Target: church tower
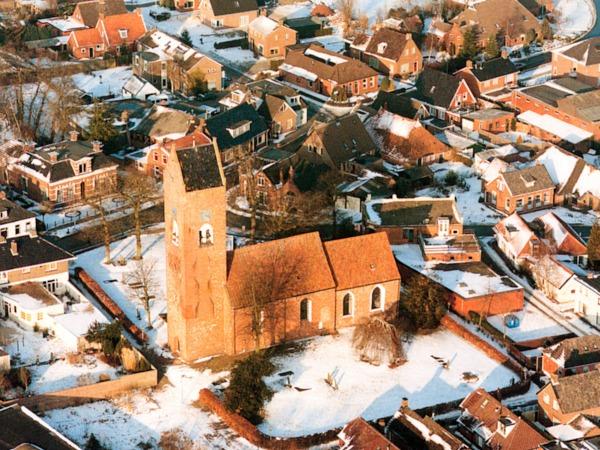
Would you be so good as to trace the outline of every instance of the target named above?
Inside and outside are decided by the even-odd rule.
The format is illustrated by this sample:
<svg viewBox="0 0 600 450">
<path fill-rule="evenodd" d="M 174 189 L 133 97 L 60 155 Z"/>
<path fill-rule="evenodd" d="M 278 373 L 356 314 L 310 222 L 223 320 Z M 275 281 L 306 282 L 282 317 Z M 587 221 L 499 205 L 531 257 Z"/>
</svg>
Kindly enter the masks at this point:
<svg viewBox="0 0 600 450">
<path fill-rule="evenodd" d="M 224 175 L 216 145 L 214 143 L 187 149 L 172 150 L 164 174 L 164 198 L 167 300 L 168 341 L 172 352 L 187 361 L 226 352 L 224 327 L 227 299 L 226 282 L 227 274 L 226 235 L 226 189 Z"/>
</svg>

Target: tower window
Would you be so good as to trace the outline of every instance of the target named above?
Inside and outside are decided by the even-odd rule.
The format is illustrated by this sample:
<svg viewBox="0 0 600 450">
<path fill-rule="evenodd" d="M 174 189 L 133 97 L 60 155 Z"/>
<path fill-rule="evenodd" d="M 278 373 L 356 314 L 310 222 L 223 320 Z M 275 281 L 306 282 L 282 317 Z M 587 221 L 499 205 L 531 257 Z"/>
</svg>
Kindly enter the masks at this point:
<svg viewBox="0 0 600 450">
<path fill-rule="evenodd" d="M 174 219 L 172 222 L 172 242 L 173 244 L 178 246 L 179 244 L 179 231 L 177 222 Z"/>
<path fill-rule="evenodd" d="M 199 232 L 199 245 L 201 246 L 208 245 L 212 245 L 214 242 L 214 237 L 213 230 L 212 226 L 208 224 L 204 224 L 201 228 Z"/>
</svg>

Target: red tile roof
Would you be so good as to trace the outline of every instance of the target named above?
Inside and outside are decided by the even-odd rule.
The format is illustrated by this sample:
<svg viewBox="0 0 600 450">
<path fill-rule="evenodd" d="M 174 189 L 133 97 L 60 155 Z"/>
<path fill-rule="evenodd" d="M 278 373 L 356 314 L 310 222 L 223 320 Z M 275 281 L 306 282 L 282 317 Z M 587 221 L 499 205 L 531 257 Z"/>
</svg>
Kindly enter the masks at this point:
<svg viewBox="0 0 600 450">
<path fill-rule="evenodd" d="M 107 42 L 108 46 L 114 46 L 134 42 L 142 36 L 147 31 L 142 16 L 134 11 L 129 13 L 107 16 L 99 20 L 96 28 L 98 28 Z M 123 38 L 120 35 L 120 30 L 127 30 L 127 37 Z"/>
<path fill-rule="evenodd" d="M 367 422 L 363 419 L 359 417 L 348 423 L 339 434 L 341 450 L 401 450 L 391 442 Z"/>
<path fill-rule="evenodd" d="M 84 29 L 78 30 L 71 32 L 69 40 L 74 42 L 73 47 L 86 47 L 98 45 L 103 43 L 101 36 L 97 28 L 91 28 L 89 29 Z"/>
</svg>

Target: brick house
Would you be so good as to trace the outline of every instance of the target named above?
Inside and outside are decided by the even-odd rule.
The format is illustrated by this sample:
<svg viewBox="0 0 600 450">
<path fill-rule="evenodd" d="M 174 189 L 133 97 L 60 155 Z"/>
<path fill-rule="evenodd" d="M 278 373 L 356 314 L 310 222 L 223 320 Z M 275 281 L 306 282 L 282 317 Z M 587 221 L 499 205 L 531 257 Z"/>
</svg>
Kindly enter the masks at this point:
<svg viewBox="0 0 600 450">
<path fill-rule="evenodd" d="M 364 62 L 379 72 L 388 75 L 392 77 L 399 76 L 405 77 L 416 74 L 421 71 L 423 65 L 421 52 L 417 45 L 414 41 L 410 32 L 405 33 L 389 28 L 380 28 L 372 35 L 358 35 L 350 45 L 350 50 L 351 56 Z"/>
<path fill-rule="evenodd" d="M 442 51 L 446 51 L 449 55 L 454 56 L 458 55 L 462 50 L 464 39 L 463 33 L 458 23 L 447 23 L 441 17 L 436 17 L 431 22 L 427 32 L 427 41 L 426 43 L 428 47 L 434 47 Z"/>
<path fill-rule="evenodd" d="M 546 348 L 542 352 L 542 371 L 546 376 L 556 378 L 596 370 L 600 367 L 600 336 L 589 335 L 566 339 L 556 344 Z"/>
<path fill-rule="evenodd" d="M 133 74 L 149 82 L 160 91 L 167 90 L 185 95 L 190 95 L 197 91 L 220 91 L 222 87 L 222 65 L 214 60 L 161 31 L 152 29 L 138 40 L 132 63 Z"/>
<path fill-rule="evenodd" d="M 101 17 L 124 14 L 128 12 L 123 0 L 94 0 L 90 1 L 77 2 L 70 19 L 80 22 L 88 28 L 94 28 Z"/>
<path fill-rule="evenodd" d="M 477 26 L 479 41 L 479 46 L 484 49 L 490 36 L 497 36 L 501 38 L 504 46 L 510 47 L 527 43 L 527 35 L 532 29 L 536 36 L 540 36 L 541 30 L 541 25 L 536 16 L 531 13 L 519 0 L 488 0 L 481 2 L 477 2 L 465 9 L 450 21 L 458 24 L 463 32 L 470 27 Z"/>
<path fill-rule="evenodd" d="M 78 141 L 78 132 L 71 132 L 68 140 L 41 147 L 26 153 L 20 157 L 18 162 L 10 166 L 8 170 L 11 185 L 16 189 L 27 193 L 29 197 L 38 202 L 47 201 L 61 205 L 80 201 L 99 192 L 106 192 L 116 187 L 118 164 L 101 152 L 101 142 Z"/>
<path fill-rule="evenodd" d="M 359 450 L 374 450 L 378 449 L 395 450 L 401 450 L 396 446 L 382 434 L 371 424 L 361 417 L 358 417 L 345 425 L 340 432 L 338 436 L 339 440 L 339 449 L 344 450 L 356 449 Z"/>
<path fill-rule="evenodd" d="M 600 82 L 600 37 L 595 37 L 580 41 L 563 48 L 557 49 L 552 52 L 552 77 L 571 76 L 575 76 L 580 80 L 593 86 L 599 86 Z"/>
<path fill-rule="evenodd" d="M 377 92 L 379 85 L 377 72 L 365 64 L 355 59 L 328 50 L 316 44 L 312 44 L 307 47 L 303 46 L 297 46 L 289 49 L 283 64 L 279 68 L 281 76 L 283 80 L 298 86 L 330 97 L 336 87 L 343 87 L 349 97 Z"/>
<path fill-rule="evenodd" d="M 549 115 L 566 123 L 593 133 L 593 141 L 600 141 L 600 115 L 596 107 L 600 100 L 600 89 L 595 89 L 575 79 L 569 78 L 562 78 L 547 82 L 541 85 L 514 90 L 512 95 L 511 104 L 518 112 L 532 111 L 542 115 Z"/>
<path fill-rule="evenodd" d="M 253 350 L 257 345 L 265 347 L 289 340 L 333 331 L 342 326 L 351 326 L 369 316 L 396 311 L 399 296 L 400 278 L 389 243 L 384 233 L 346 239 L 324 246 L 316 232 L 244 247 L 228 253 L 226 242 L 226 192 L 224 175 L 217 149 L 211 145 L 173 152 L 167 166 L 165 180 L 165 207 L 168 315 L 168 336 L 170 349 L 185 360 L 194 360 L 200 357 L 222 353 L 235 354 Z M 260 314 L 263 327 L 257 339 L 251 330 L 254 307 L 248 293 L 257 279 L 260 286 L 274 286 Z M 344 262 L 340 265 L 329 262 L 328 256 L 335 259 L 338 254 Z M 277 280 L 294 280 L 281 286 Z M 351 261 L 346 258 L 347 254 L 353 254 Z"/>
<path fill-rule="evenodd" d="M 133 50 L 136 42 L 146 31 L 146 27 L 140 10 L 135 12 L 106 16 L 100 16 L 97 23 L 94 28 L 84 29 L 72 31 L 69 35 L 67 43 L 68 48 L 72 56 L 77 59 L 96 58 L 102 57 L 105 53 L 109 52 L 120 53 L 122 48 L 126 47 L 130 50 Z"/>
<path fill-rule="evenodd" d="M 250 162 L 255 164 L 251 169 L 243 165 L 239 167 L 239 184 L 240 194 L 246 198 L 250 195 L 254 195 L 259 204 L 275 211 L 280 209 L 281 202 L 285 202 L 290 197 L 297 195 L 301 192 L 294 181 L 295 175 L 295 171 L 290 158 L 276 161 L 266 161 L 260 158 L 257 158 Z"/>
<path fill-rule="evenodd" d="M 406 92 L 404 95 L 410 98 L 419 106 L 425 109 L 432 117 L 453 123 L 460 124 L 462 114 L 477 108 L 477 99 L 466 82 L 458 77 L 437 70 L 431 69 L 426 67 L 419 75 L 415 84 L 415 89 Z"/>
<path fill-rule="evenodd" d="M 537 394 L 538 399 L 539 413 L 542 419 L 553 424 L 567 424 L 580 415 L 596 416 L 600 415 L 600 370 L 592 370 L 588 372 L 584 372 L 558 378 L 553 380 L 544 386 Z"/>
<path fill-rule="evenodd" d="M 510 214 L 516 211 L 521 213 L 550 207 L 554 204 L 554 194 L 555 186 L 545 166 L 540 165 L 530 167 L 518 170 L 511 170 L 499 173 L 496 179 L 484 184 L 483 190 L 485 203 L 502 212 Z"/>
<path fill-rule="evenodd" d="M 259 14 L 259 9 L 257 0 L 176 0 L 175 5 L 178 10 L 188 10 L 193 9 L 199 11 L 200 20 L 204 23 L 214 28 L 246 28 Z"/>
<path fill-rule="evenodd" d="M 517 268 L 521 268 L 527 259 L 539 257 L 542 253 L 543 242 L 530 228 L 517 212 L 514 213 L 498 222 L 494 227 L 494 234 L 499 248 L 502 252 L 512 263 Z"/>
<path fill-rule="evenodd" d="M 248 39 L 249 47 L 256 55 L 268 58 L 281 58 L 285 57 L 286 49 L 288 46 L 295 45 L 297 41 L 297 32 L 294 30 L 268 17 L 261 15 L 252 21 L 248 27 Z"/>
<path fill-rule="evenodd" d="M 487 96 L 496 99 L 510 95 L 510 89 L 516 87 L 519 70 L 508 58 L 505 52 L 503 56 L 482 62 L 474 63 L 470 60 L 467 61 L 466 67 L 454 73 L 455 75 L 466 81 L 474 95 L 478 97 Z"/>
<path fill-rule="evenodd" d="M 465 114 L 462 117 L 461 126 L 463 130 L 476 132 L 481 131 L 486 131 L 492 133 L 501 133 L 509 131 L 515 116 L 514 112 L 493 108 L 487 108 Z"/>
<path fill-rule="evenodd" d="M 534 450 L 549 440 L 522 417 L 518 416 L 494 397 L 480 387 L 467 396 L 460 404 L 462 413 L 458 420 L 458 429 L 461 435 L 465 437 L 467 441 L 478 448 L 510 450 Z"/>
<path fill-rule="evenodd" d="M 132 140 L 139 145 L 148 145 L 152 143 L 159 143 L 180 138 L 185 136 L 195 129 L 196 125 L 196 118 L 192 115 L 180 110 L 156 104 L 151 107 L 149 112 L 139 121 L 131 131 Z"/>
</svg>

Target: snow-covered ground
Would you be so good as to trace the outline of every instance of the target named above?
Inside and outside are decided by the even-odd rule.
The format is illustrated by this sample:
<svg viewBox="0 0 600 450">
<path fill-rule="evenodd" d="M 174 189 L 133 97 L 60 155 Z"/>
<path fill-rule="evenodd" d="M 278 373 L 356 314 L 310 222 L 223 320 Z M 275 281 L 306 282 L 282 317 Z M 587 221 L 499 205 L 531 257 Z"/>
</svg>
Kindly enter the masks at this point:
<svg viewBox="0 0 600 450">
<path fill-rule="evenodd" d="M 560 206 L 549 209 L 546 209 L 524 214 L 523 217 L 527 222 L 533 221 L 537 217 L 544 215 L 549 211 L 551 211 L 566 222 L 572 225 L 577 225 L 592 226 L 598 217 L 596 212 L 593 211 L 585 212 L 576 211 Z"/>
<path fill-rule="evenodd" d="M 509 385 L 516 375 L 449 331 L 441 330 L 429 335 L 417 336 L 409 343 L 404 344 L 408 362 L 392 370 L 386 366 L 373 366 L 360 361 L 351 346 L 352 329 L 345 329 L 337 336 L 318 337 L 307 341 L 305 348 L 300 352 L 276 358 L 277 372 L 266 380 L 276 392 L 273 398 L 266 406 L 266 420 L 260 427 L 264 432 L 277 436 L 290 436 L 319 432 L 342 425 L 358 416 L 373 419 L 392 415 L 398 408 L 403 397 L 407 397 L 412 408 L 417 408 L 463 398 L 479 386 L 490 390 Z M 308 390 L 301 391 L 283 386 L 284 378 L 276 374 L 285 371 L 292 371 L 291 382 L 292 386 Z M 479 381 L 469 385 L 462 379 L 465 372 L 478 374 Z M 338 382 L 339 390 L 333 390 L 324 380 L 330 372 Z M 432 356 L 449 361 L 449 369 L 444 369 Z"/>
<path fill-rule="evenodd" d="M 515 342 L 521 342 L 535 339 L 556 336 L 570 333 L 553 319 L 544 314 L 527 301 L 523 310 L 512 314 L 516 315 L 520 321 L 519 327 L 513 328 L 504 327 L 504 315 L 498 315 L 487 318 L 488 320 L 495 328 L 504 333 Z"/>
<path fill-rule="evenodd" d="M 379 17 L 386 18 L 390 9 L 395 8 L 402 7 L 409 11 L 414 7 L 417 6 L 423 7 L 432 4 L 434 0 L 357 0 L 354 2 L 355 6 L 355 13 L 357 16 L 366 15 L 370 20 L 372 22 Z M 326 0 L 323 2 L 335 9 L 336 7 L 336 0 Z"/>
<path fill-rule="evenodd" d="M 122 92 L 122 87 L 132 75 L 132 69 L 128 66 L 122 66 L 109 69 L 94 71 L 88 74 L 84 73 L 79 73 L 72 76 L 73 80 L 77 88 L 94 98 L 113 96 L 120 96 Z"/>
<path fill-rule="evenodd" d="M 503 216 L 489 208 L 479 201 L 482 197 L 481 186 L 481 180 L 477 177 L 472 169 L 462 163 L 452 162 L 434 164 L 430 166 L 437 181 L 443 182 L 445 176 L 451 170 L 464 177 L 466 185 L 468 189 L 461 189 L 454 187 L 447 188 L 449 194 L 455 194 L 458 208 L 464 220 L 464 225 L 495 225 Z M 440 197 L 445 196 L 434 188 L 426 188 L 416 192 L 415 196 L 423 196 Z"/>
<path fill-rule="evenodd" d="M 553 14 L 556 19 L 556 23 L 554 27 L 555 37 L 565 39 L 571 39 L 577 37 L 586 32 L 594 25 L 596 14 L 594 4 L 592 0 L 554 0 L 554 9 Z"/>
<path fill-rule="evenodd" d="M 146 330 L 147 324 L 146 314 L 141 302 L 133 297 L 127 285 L 122 282 L 123 277 L 135 270 L 135 263 L 131 259 L 135 253 L 135 237 L 131 236 L 111 244 L 111 258 L 116 261 L 123 257 L 128 261 L 126 266 L 112 265 L 107 265 L 101 262 L 104 258 L 104 248 L 101 247 L 79 255 L 76 264 L 86 270 L 90 276 L 95 279 L 111 298 L 122 308 L 125 313 L 134 323 L 147 332 L 150 344 L 154 346 L 160 352 L 162 347 L 167 343 L 167 328 L 164 320 L 158 315 L 167 312 L 165 292 L 165 268 L 164 245 L 164 233 L 146 234 L 142 235 L 143 256 L 145 263 L 154 262 L 154 276 L 156 283 L 155 297 L 151 302 L 151 316 L 153 329 Z"/>
<path fill-rule="evenodd" d="M 103 401 L 76 407 L 50 411 L 44 418 L 49 424 L 83 447 L 92 432 L 105 447 L 115 450 L 129 450 L 137 448 L 149 448 L 156 449 L 162 433 L 178 429 L 195 444 L 191 446 L 180 447 L 191 450 L 209 449 L 213 450 L 248 450 L 256 448 L 233 434 L 218 421 L 216 417 L 194 406 L 200 389 L 209 387 L 223 375 L 194 370 L 186 366 L 170 366 L 166 373 L 169 381 L 156 390 L 135 391 L 111 401 Z M 138 447 L 138 444 L 146 444 L 150 447 Z"/>
</svg>

